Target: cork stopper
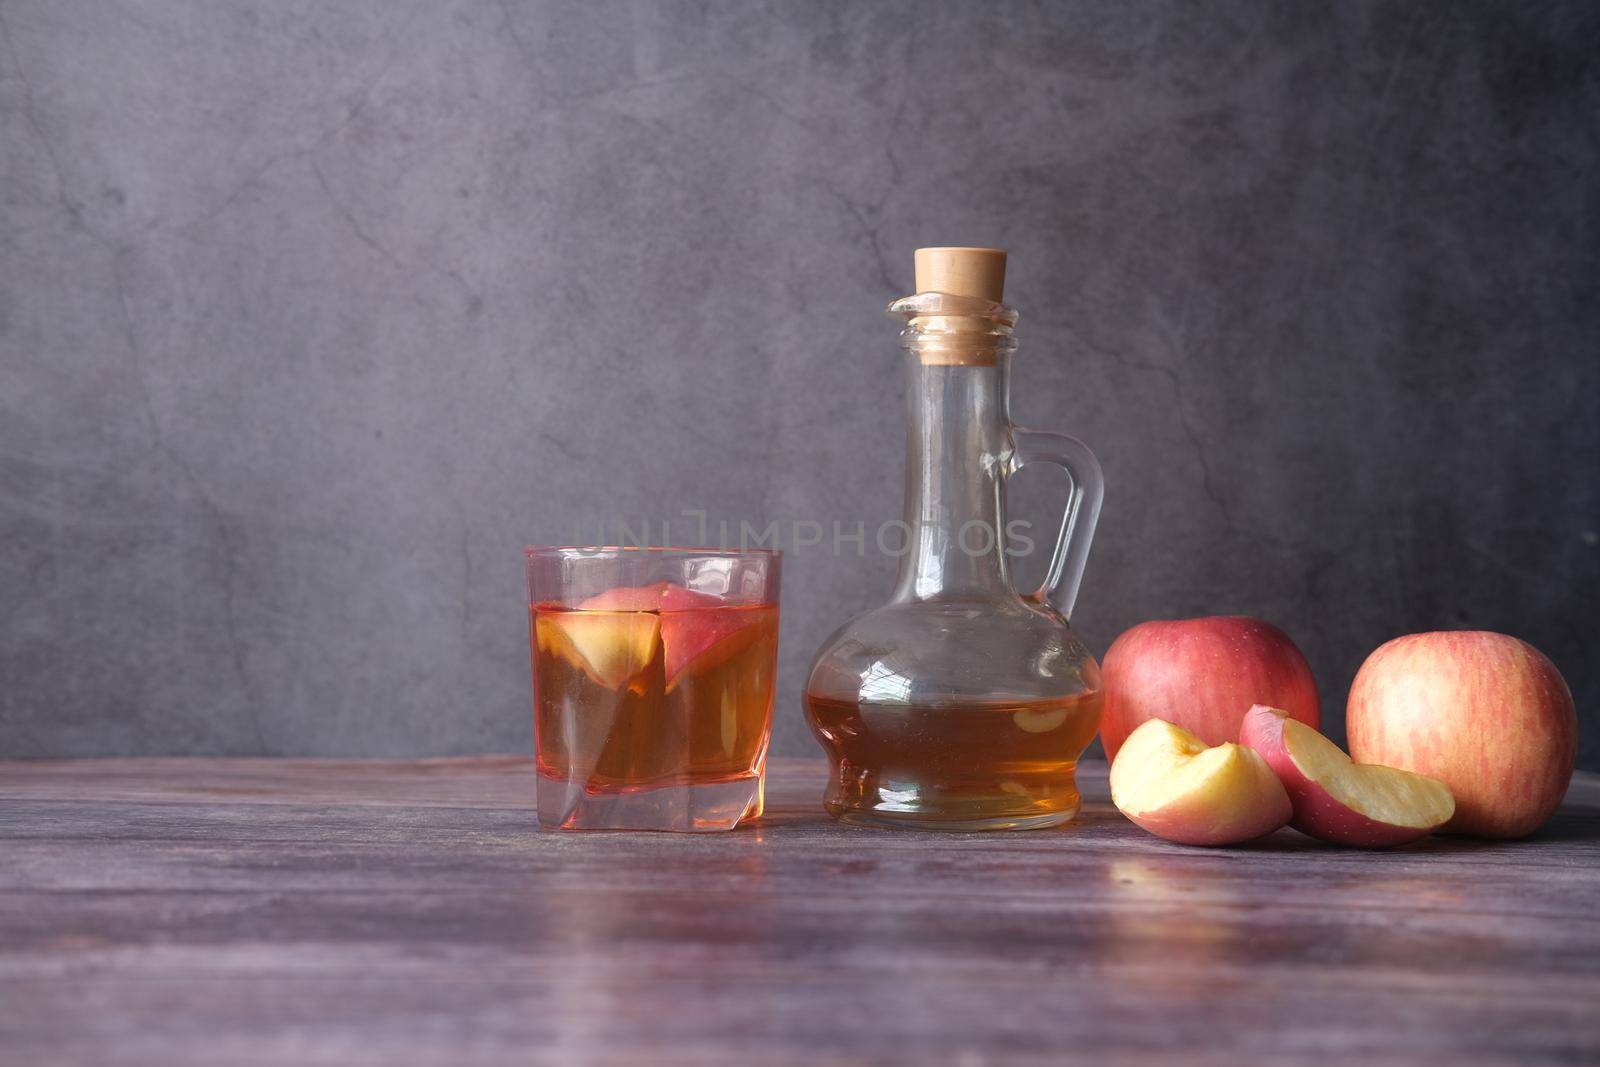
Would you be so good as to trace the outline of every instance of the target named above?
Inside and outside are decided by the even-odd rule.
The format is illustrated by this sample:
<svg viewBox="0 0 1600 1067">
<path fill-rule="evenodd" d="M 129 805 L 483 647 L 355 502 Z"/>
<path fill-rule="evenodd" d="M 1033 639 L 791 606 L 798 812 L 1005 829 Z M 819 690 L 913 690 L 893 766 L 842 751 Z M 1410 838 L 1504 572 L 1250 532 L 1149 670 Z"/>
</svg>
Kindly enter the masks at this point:
<svg viewBox="0 0 1600 1067">
<path fill-rule="evenodd" d="M 939 292 L 991 301 L 995 303 L 1002 303 L 1007 253 L 1000 249 L 964 247 L 930 247 L 917 249 L 914 255 L 916 292 Z"/>
<path fill-rule="evenodd" d="M 991 366 L 1012 349 L 1011 334 L 1017 313 L 1002 305 L 1007 252 L 993 248 L 933 247 L 915 250 L 916 294 L 890 304 L 889 313 L 907 316 L 907 329 L 902 332 L 902 345 L 914 352 L 924 365 L 953 366 Z"/>
</svg>

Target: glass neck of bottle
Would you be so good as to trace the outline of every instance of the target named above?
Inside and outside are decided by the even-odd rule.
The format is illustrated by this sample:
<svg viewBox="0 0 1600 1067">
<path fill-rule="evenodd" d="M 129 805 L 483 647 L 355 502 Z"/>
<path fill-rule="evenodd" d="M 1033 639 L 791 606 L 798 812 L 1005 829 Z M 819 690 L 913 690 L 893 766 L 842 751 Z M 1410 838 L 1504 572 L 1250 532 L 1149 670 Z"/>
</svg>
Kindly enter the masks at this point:
<svg viewBox="0 0 1600 1067">
<path fill-rule="evenodd" d="M 909 529 L 909 542 L 901 559 L 895 601 L 1015 595 L 1005 565 L 1004 478 L 1011 456 L 1008 403 L 1009 353 L 1001 350 L 984 363 L 926 362 L 913 342 L 906 351 L 908 415 L 904 522 Z"/>
</svg>

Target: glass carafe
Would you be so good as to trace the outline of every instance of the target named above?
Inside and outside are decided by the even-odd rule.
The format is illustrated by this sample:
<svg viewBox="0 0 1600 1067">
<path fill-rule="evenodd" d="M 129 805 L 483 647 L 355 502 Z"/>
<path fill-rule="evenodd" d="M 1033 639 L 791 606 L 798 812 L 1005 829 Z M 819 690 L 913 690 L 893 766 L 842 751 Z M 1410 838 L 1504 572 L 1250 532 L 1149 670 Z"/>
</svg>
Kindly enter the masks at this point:
<svg viewBox="0 0 1600 1067">
<path fill-rule="evenodd" d="M 1005 253 L 993 249 L 940 249 L 917 251 L 917 294 L 891 303 L 889 312 L 907 322 L 899 337 L 905 358 L 908 410 L 904 524 L 907 539 L 890 601 L 846 624 L 824 643 L 813 661 L 805 692 L 806 717 L 832 763 L 825 804 L 834 817 L 882 826 L 955 830 L 1037 828 L 1069 821 L 1079 809 L 1075 763 L 1098 729 L 1102 695 L 1098 665 L 1068 624 L 1100 508 L 1103 478 L 1092 452 L 1074 437 L 1013 427 L 1008 414 L 1008 379 L 1016 313 L 1001 303 Z M 1005 483 L 1029 463 L 1059 466 L 1071 477 L 1069 503 L 1041 589 L 1019 594 L 1009 574 Z"/>
</svg>

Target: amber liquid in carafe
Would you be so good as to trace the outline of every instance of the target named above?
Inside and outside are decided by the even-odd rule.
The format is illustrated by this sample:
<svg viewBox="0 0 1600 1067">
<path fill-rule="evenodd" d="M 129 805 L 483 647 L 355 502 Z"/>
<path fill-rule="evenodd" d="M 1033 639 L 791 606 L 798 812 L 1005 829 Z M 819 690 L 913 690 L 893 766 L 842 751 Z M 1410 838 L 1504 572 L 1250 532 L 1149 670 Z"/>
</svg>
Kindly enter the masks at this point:
<svg viewBox="0 0 1600 1067">
<path fill-rule="evenodd" d="M 989 828 L 1075 813 L 1081 803 L 1073 775 L 1078 758 L 1097 732 L 1103 695 L 1097 690 L 1060 699 L 1018 701 L 969 699 L 906 705 L 848 702 L 806 694 L 805 701 L 811 722 L 839 763 L 838 774 L 831 780 L 825 802 L 832 815 L 871 819 L 875 815 L 932 829 L 967 829 L 981 822 Z"/>
</svg>

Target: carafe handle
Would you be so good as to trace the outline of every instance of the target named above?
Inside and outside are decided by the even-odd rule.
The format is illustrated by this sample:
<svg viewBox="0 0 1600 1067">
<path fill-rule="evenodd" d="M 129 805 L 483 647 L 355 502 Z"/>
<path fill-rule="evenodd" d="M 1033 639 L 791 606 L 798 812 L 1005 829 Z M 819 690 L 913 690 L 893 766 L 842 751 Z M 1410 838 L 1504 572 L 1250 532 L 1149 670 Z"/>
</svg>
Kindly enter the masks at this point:
<svg viewBox="0 0 1600 1067">
<path fill-rule="evenodd" d="M 1071 482 L 1070 494 L 1062 525 L 1044 581 L 1032 597 L 1049 603 L 1061 616 L 1069 621 L 1078 592 L 1103 500 L 1103 476 L 1098 460 L 1085 444 L 1069 435 L 1012 427 L 1014 449 L 1010 469 L 1012 473 L 1031 463 L 1047 463 L 1065 471 Z"/>
</svg>

